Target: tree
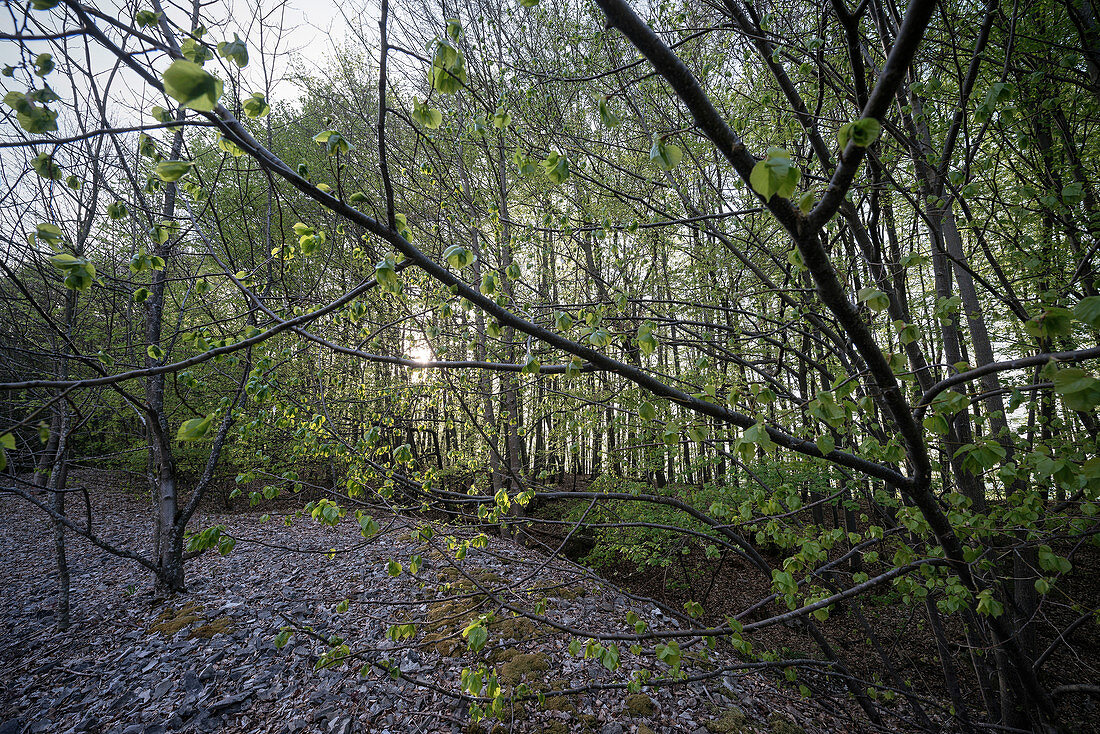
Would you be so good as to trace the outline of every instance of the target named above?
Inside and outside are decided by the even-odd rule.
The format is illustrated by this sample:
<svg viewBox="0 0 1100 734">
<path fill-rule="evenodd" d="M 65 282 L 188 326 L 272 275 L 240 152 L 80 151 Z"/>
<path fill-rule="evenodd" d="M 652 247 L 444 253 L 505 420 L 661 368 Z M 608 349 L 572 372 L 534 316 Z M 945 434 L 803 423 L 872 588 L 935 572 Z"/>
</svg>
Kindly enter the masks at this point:
<svg viewBox="0 0 1100 734">
<path fill-rule="evenodd" d="M 153 231 L 143 309 L 143 362 L 118 371 L 81 359 L 79 374 L 0 382 L 2 389 L 47 391 L 30 418 L 13 418 L 13 437 L 65 393 L 141 382 L 162 539 L 154 569 L 165 588 L 183 589 L 184 531 L 233 430 L 262 446 L 276 430 L 294 433 L 289 455 L 235 457 L 245 481 L 264 471 L 295 487 L 302 462 L 329 462 L 334 503 L 377 498 L 402 511 L 435 508 L 522 531 L 518 510 L 532 500 L 584 499 L 627 514 L 621 523 L 582 516 L 576 526 L 633 528 L 668 541 L 744 557 L 772 583 L 771 617 L 745 624 L 746 611 L 689 633 L 730 642 L 748 655 L 747 632 L 801 618 L 830 672 L 880 722 L 879 694 L 901 692 L 917 725 L 933 728 L 925 701 L 905 685 L 880 644 L 881 681 L 869 681 L 835 650 L 823 625 L 837 605 L 855 604 L 887 585 L 928 619 L 941 660 L 943 692 L 961 726 L 1047 727 L 1058 719 L 1056 688 L 1042 664 L 1088 613 L 1087 602 L 1060 590 L 1078 616 L 1039 628 L 1040 611 L 1080 543 L 1095 542 L 1100 460 L 1095 455 L 1099 310 L 1094 271 L 1098 221 L 1093 123 L 1097 102 L 1088 8 L 1052 2 L 1034 10 L 913 1 L 774 7 L 732 0 L 708 6 L 657 4 L 643 17 L 623 2 L 380 4 L 378 34 L 358 39 L 376 58 L 343 51 L 307 82 L 301 106 L 270 112 L 268 93 L 250 90 L 248 43 L 198 16 L 177 17 L 157 4 L 117 23 L 77 2 L 35 2 L 19 35 L 31 91 L 8 94 L 28 166 L 48 182 L 62 179 L 53 156 L 89 140 L 111 139 L 118 172 L 94 172 L 98 186 L 126 193 Z M 55 43 L 64 68 L 75 68 L 70 34 L 109 52 L 126 78 L 163 101 L 133 127 L 103 120 L 102 129 L 58 139 L 53 94 L 35 81 L 53 62 L 28 50 L 32 39 Z M 166 378 L 234 359 L 236 396 L 182 425 L 176 437 L 198 440 L 218 425 L 201 477 L 182 511 L 179 506 Z M 946 615 L 960 620 L 983 701 L 966 701 L 943 627 Z M 96 274 L 82 248 L 53 261 L 71 290 L 85 292 Z M 548 487 L 539 481 L 568 467 L 613 477 L 591 488 Z M 127 33 L 164 54 L 164 69 L 125 51 Z M 43 273 L 40 253 L 13 238 L 11 261 Z M 214 528 L 193 536 L 192 551 L 231 543 Z M 1049 68 L 1051 48 L 1072 32 L 1082 43 Z M 242 425 L 244 396 L 277 418 Z M 215 277 L 232 297 L 190 302 Z M 640 644 L 685 634 L 663 629 L 624 638 Z M 711 503 L 680 492 L 686 484 L 710 491 Z M 638 507 L 674 514 L 667 522 L 650 521 Z M 150 130 L 171 136 L 163 159 Z M 54 520 L 79 532 L 55 501 Z M 760 551 L 769 543 L 783 551 L 777 564 Z M 42 328 L 65 332 L 41 307 Z M 33 297 L 6 271 L 19 299 Z M 75 204 L 93 222 L 95 202 Z M 64 421 L 49 433 L 65 446 Z M 629 488 L 631 475 L 659 485 Z"/>
</svg>

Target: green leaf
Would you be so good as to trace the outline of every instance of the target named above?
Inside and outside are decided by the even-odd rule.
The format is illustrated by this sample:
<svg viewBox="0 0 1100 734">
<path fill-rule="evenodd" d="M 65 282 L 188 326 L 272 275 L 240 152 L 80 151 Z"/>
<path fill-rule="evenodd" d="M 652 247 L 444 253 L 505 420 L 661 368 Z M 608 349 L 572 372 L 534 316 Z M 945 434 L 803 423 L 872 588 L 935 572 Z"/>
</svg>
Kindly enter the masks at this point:
<svg viewBox="0 0 1100 734">
<path fill-rule="evenodd" d="M 108 215 L 111 220 L 118 220 L 126 218 L 128 215 L 128 208 L 125 202 L 120 201 L 116 201 L 108 205 L 107 211 Z"/>
<path fill-rule="evenodd" d="M 159 21 L 161 14 L 150 10 L 142 10 L 135 13 L 134 19 L 136 24 L 142 28 L 155 26 Z"/>
<path fill-rule="evenodd" d="M 1077 320 L 1090 326 L 1094 329 L 1100 330 L 1100 296 L 1091 296 L 1083 299 L 1073 308 L 1073 315 Z"/>
<path fill-rule="evenodd" d="M 44 106 L 39 106 L 34 103 L 53 101 L 58 98 L 47 85 L 41 90 L 28 94 L 12 91 L 5 95 L 4 103 L 16 111 L 19 124 L 25 130 L 34 134 L 57 131 L 57 113 Z"/>
<path fill-rule="evenodd" d="M 658 345 L 657 339 L 652 333 L 654 326 L 651 322 L 645 322 L 639 326 L 637 340 L 640 349 L 644 354 L 649 355 L 653 354 L 656 350 Z"/>
<path fill-rule="evenodd" d="M 465 628 L 462 632 L 462 636 L 467 639 L 468 645 L 468 649 L 474 652 L 480 651 L 486 644 L 488 637 L 488 631 L 480 619 Z"/>
<path fill-rule="evenodd" d="M 406 215 L 402 213 L 395 213 L 395 221 L 397 233 L 407 241 L 411 242 L 413 239 L 412 229 L 409 227 Z"/>
<path fill-rule="evenodd" d="M 203 69 L 199 64 L 185 60 L 176 60 L 171 64 L 162 77 L 166 94 L 174 99 L 184 107 L 198 111 L 212 111 L 217 105 L 223 91 L 222 81 Z"/>
<path fill-rule="evenodd" d="M 64 273 L 64 284 L 67 288 L 81 292 L 86 291 L 94 283 L 96 272 L 94 265 L 85 258 L 79 258 L 66 253 L 62 253 L 49 258 L 51 264 Z"/>
<path fill-rule="evenodd" d="M 447 263 L 457 270 L 461 270 L 470 265 L 476 260 L 476 256 L 472 250 L 462 245 L 457 244 L 449 247 L 444 251 L 443 256 Z"/>
<path fill-rule="evenodd" d="M 392 292 L 398 288 L 399 282 L 395 268 L 395 261 L 391 258 L 386 258 L 375 265 L 375 277 L 380 286 L 385 290 Z"/>
<path fill-rule="evenodd" d="M 758 446 L 766 452 L 770 454 L 776 448 L 776 444 L 771 440 L 763 423 L 757 423 L 744 431 L 741 441 Z"/>
<path fill-rule="evenodd" d="M 867 147 L 876 141 L 881 132 L 881 124 L 875 118 L 862 118 L 855 121 L 847 123 L 840 128 L 837 135 L 839 145 L 842 151 L 849 142 L 858 147 Z"/>
<path fill-rule="evenodd" d="M 270 113 L 271 109 L 264 94 L 256 92 L 244 100 L 242 104 L 242 109 L 249 118 L 261 118 Z"/>
<path fill-rule="evenodd" d="M 655 651 L 657 659 L 672 667 L 678 666 L 681 659 L 681 652 L 678 643 L 673 640 L 666 644 L 659 644 L 655 647 Z"/>
<path fill-rule="evenodd" d="M 493 116 L 492 121 L 493 127 L 499 130 L 507 128 L 511 123 L 511 115 L 501 106 L 496 109 Z"/>
<path fill-rule="evenodd" d="M 607 95 L 599 97 L 598 106 L 599 115 L 602 123 L 605 127 L 612 128 L 618 127 L 622 121 L 620 117 L 611 109 Z"/>
<path fill-rule="evenodd" d="M 441 126 L 443 119 L 442 113 L 437 109 L 428 107 L 427 102 L 421 102 L 414 99 L 413 104 L 412 118 L 419 124 L 428 129 L 437 129 Z"/>
<path fill-rule="evenodd" d="M 155 361 L 161 361 L 165 356 L 165 351 L 157 345 L 149 345 L 146 350 L 146 353 L 149 358 Z"/>
<path fill-rule="evenodd" d="M 946 436 L 949 432 L 949 425 L 947 420 L 943 415 L 937 414 L 933 414 L 925 417 L 922 423 L 926 430 L 935 435 L 942 436 Z"/>
<path fill-rule="evenodd" d="M 995 618 L 1001 616 L 1004 610 L 1003 604 L 994 598 L 991 590 L 985 589 L 978 593 L 978 601 L 976 609 L 979 614 L 990 616 Z"/>
<path fill-rule="evenodd" d="M 951 390 L 945 390 L 935 397 L 931 403 L 931 407 L 937 414 L 949 417 L 969 407 L 970 401 L 967 396 Z"/>
<path fill-rule="evenodd" d="M 372 537 L 379 532 L 380 529 L 377 523 L 372 517 L 364 515 L 359 518 L 359 522 L 361 529 L 361 534 L 364 538 L 368 538 Z"/>
<path fill-rule="evenodd" d="M 177 433 L 176 439 L 180 441 L 192 441 L 199 440 L 205 437 L 211 427 L 213 415 L 212 414 L 205 417 L 189 419 L 181 424 Z"/>
<path fill-rule="evenodd" d="M 873 311 L 880 312 L 888 308 L 889 304 L 889 298 L 887 294 L 873 287 L 866 287 L 859 290 L 857 296 L 859 302 L 864 303 Z"/>
<path fill-rule="evenodd" d="M 31 0 L 31 7 L 35 10 L 48 10 L 53 8 L 60 4 L 61 0 Z"/>
<path fill-rule="evenodd" d="M 659 136 L 653 135 L 653 144 L 650 151 L 650 160 L 659 168 L 664 171 L 669 171 L 678 165 L 682 159 L 683 155 L 683 151 L 676 145 L 665 143 Z"/>
<path fill-rule="evenodd" d="M 559 185 L 563 183 L 570 175 L 568 158 L 556 151 L 551 151 L 545 160 L 543 160 L 542 165 L 545 174 L 552 184 Z"/>
<path fill-rule="evenodd" d="M 1068 408 L 1077 411 L 1090 411 L 1100 404 L 1100 381 L 1084 370 L 1076 368 L 1057 369 L 1052 378 L 1055 392 L 1060 395 Z"/>
<path fill-rule="evenodd" d="M 1067 309 L 1058 307 L 1051 307 L 1038 316 L 1024 323 L 1024 330 L 1035 339 L 1048 340 L 1068 335 L 1072 329 L 1072 320 L 1073 313 Z"/>
<path fill-rule="evenodd" d="M 402 565 L 398 562 L 394 560 L 390 560 L 387 564 L 386 571 L 390 577 L 394 577 L 398 576 L 402 573 L 403 569 Z"/>
<path fill-rule="evenodd" d="M 52 55 L 48 53 L 42 53 L 37 55 L 34 61 L 35 74 L 40 77 L 44 77 L 54 70 L 55 66 Z"/>
<path fill-rule="evenodd" d="M 488 271 L 483 274 L 480 286 L 480 292 L 485 295 L 491 295 L 496 291 L 498 283 L 498 277 L 493 271 Z"/>
<path fill-rule="evenodd" d="M 243 68 L 249 63 L 249 57 L 246 44 L 234 32 L 234 40 L 229 42 L 224 41 L 218 43 L 217 48 L 219 55 L 224 58 L 232 60 L 238 67 Z"/>
<path fill-rule="evenodd" d="M 217 133 L 216 140 L 218 148 L 224 152 L 234 157 L 241 157 L 245 151 L 236 144 L 219 133 Z"/>
<path fill-rule="evenodd" d="M 198 38 L 192 37 L 187 37 L 180 45 L 183 56 L 187 59 L 201 66 L 208 60 L 213 59 L 213 54 Z"/>
<path fill-rule="evenodd" d="M 36 237 L 47 242 L 49 245 L 53 246 L 64 240 L 64 236 L 62 230 L 56 225 L 49 223 L 39 223 L 36 228 Z"/>
<path fill-rule="evenodd" d="M 815 201 L 815 197 L 812 191 L 805 191 L 801 197 L 799 197 L 798 204 L 800 211 L 804 214 L 808 214 L 812 209 Z"/>
<path fill-rule="evenodd" d="M 791 161 L 787 150 L 773 147 L 768 150 L 766 158 L 755 165 L 750 174 L 750 184 L 755 192 L 759 194 L 765 201 L 770 200 L 773 195 L 778 195 L 784 198 L 789 198 L 794 192 L 801 178 L 801 172 Z"/>
<path fill-rule="evenodd" d="M 355 147 L 338 132 L 330 130 L 326 130 L 319 133 L 313 137 L 314 142 L 325 145 L 328 156 L 334 156 L 340 153 L 346 154 Z"/>
<path fill-rule="evenodd" d="M 540 0 L 520 0 L 520 5 L 526 8 L 531 8 L 535 7 L 539 4 Z"/>
<path fill-rule="evenodd" d="M 436 39 L 432 63 L 429 74 L 429 81 L 433 89 L 446 94 L 452 94 L 458 92 L 467 80 L 464 58 L 462 53 L 455 44 L 461 35 L 461 27 L 458 21 L 452 19 L 447 21 L 446 35 Z"/>
<path fill-rule="evenodd" d="M 652 421 L 656 420 L 655 406 L 650 402 L 645 400 L 639 407 L 639 415 L 643 420 Z"/>
<path fill-rule="evenodd" d="M 174 161 L 165 161 L 156 165 L 155 172 L 157 177 L 166 182 L 173 182 L 178 180 L 189 172 L 194 165 L 191 161 L 172 160 Z"/>
<path fill-rule="evenodd" d="M 54 163 L 53 156 L 47 153 L 41 152 L 31 160 L 32 167 L 38 175 L 48 180 L 61 180 L 62 176 L 62 169 Z"/>
<path fill-rule="evenodd" d="M 541 368 L 540 364 L 533 355 L 528 355 L 528 356 L 521 370 L 521 374 L 538 374 Z"/>
</svg>

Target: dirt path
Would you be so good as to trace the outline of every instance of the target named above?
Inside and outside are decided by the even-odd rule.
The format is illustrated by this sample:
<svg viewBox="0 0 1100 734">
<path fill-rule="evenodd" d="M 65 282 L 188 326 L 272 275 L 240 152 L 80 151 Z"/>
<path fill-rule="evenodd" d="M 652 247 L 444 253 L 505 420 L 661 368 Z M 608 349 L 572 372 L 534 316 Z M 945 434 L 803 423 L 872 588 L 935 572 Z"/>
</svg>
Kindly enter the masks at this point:
<svg viewBox="0 0 1100 734">
<path fill-rule="evenodd" d="M 597 660 L 569 654 L 569 634 L 513 616 L 501 603 L 528 610 L 543 602 L 546 617 L 561 626 L 627 632 L 629 611 L 648 624 L 668 623 L 655 609 L 595 580 L 580 568 L 495 537 L 456 564 L 446 537 L 459 542 L 478 536 L 477 530 L 438 526 L 429 541 L 416 539 L 414 522 L 379 516 L 380 533 L 365 541 L 353 517 L 330 529 L 305 516 L 284 525 L 282 514 L 262 523 L 260 512 L 196 517 L 196 529 L 223 522 L 239 543 L 227 557 L 211 551 L 192 562 L 188 571 L 189 593 L 161 603 L 151 598 L 149 574 L 70 535 L 73 627 L 63 634 L 53 630 L 54 574 L 50 528 L 41 516 L 14 498 L 0 496 L 0 732 L 103 732 L 107 734 L 156 734 L 168 731 L 229 732 L 537 732 L 618 734 L 656 732 L 752 732 L 783 734 L 849 731 L 859 727 L 777 685 L 757 671 L 736 670 L 737 659 L 719 650 L 695 660 L 702 647 L 685 645 L 686 673 L 710 678 L 674 688 L 649 686 L 634 695 L 620 686 L 634 670 L 668 671 L 649 651 L 637 656 L 621 647 L 621 668 L 613 675 Z M 546 702 L 506 703 L 502 721 L 470 725 L 467 701 L 457 699 L 463 667 L 495 671 L 505 693 L 543 692 Z M 120 544 L 149 546 L 150 510 L 125 494 L 95 492 L 96 529 Z M 478 654 L 468 650 L 461 631 L 489 611 L 487 644 Z M 351 657 L 330 668 L 314 669 L 333 648 L 346 643 Z M 386 635 L 392 624 L 414 624 L 412 639 L 396 642 Z M 281 627 L 305 627 L 280 649 L 273 643 Z M 401 673 L 397 680 L 371 664 L 394 666 Z M 391 559 L 404 567 L 395 578 L 386 569 Z"/>
</svg>

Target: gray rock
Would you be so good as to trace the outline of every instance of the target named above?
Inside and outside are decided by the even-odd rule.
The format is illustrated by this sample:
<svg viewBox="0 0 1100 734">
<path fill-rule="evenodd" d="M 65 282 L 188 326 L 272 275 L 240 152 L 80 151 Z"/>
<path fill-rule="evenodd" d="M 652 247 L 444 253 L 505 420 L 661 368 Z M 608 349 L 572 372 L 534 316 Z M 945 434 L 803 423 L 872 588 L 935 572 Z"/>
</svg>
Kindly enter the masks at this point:
<svg viewBox="0 0 1100 734">
<path fill-rule="evenodd" d="M 313 713 L 313 721 L 317 723 L 328 721 L 336 718 L 336 710 L 330 707 L 326 707 L 318 710 Z"/>
<path fill-rule="evenodd" d="M 184 675 L 182 681 L 184 690 L 189 693 L 197 693 L 202 690 L 203 686 L 198 676 L 194 672 L 189 670 Z"/>
<path fill-rule="evenodd" d="M 23 722 L 18 718 L 14 718 L 3 722 L 0 726 L 0 734 L 18 734 L 23 727 Z"/>
<path fill-rule="evenodd" d="M 349 717 L 334 719 L 329 725 L 329 730 L 330 734 L 351 734 L 353 727 L 353 720 Z"/>
<path fill-rule="evenodd" d="M 623 734 L 623 726 L 616 722 L 611 722 L 604 725 L 601 730 L 601 734 Z"/>
<path fill-rule="evenodd" d="M 230 709 L 239 708 L 239 706 L 253 695 L 253 691 L 245 691 L 240 693 L 226 697 L 214 703 L 210 707 L 210 711 L 214 713 Z"/>
<path fill-rule="evenodd" d="M 212 734 L 221 731 L 224 727 L 224 719 L 219 716 L 200 716 L 195 723 L 196 730 L 207 734 Z"/>
<path fill-rule="evenodd" d="M 198 677 L 199 680 L 205 682 L 210 680 L 214 678 L 215 674 L 215 667 L 211 664 L 207 664 L 204 668 L 200 673 Z"/>
<path fill-rule="evenodd" d="M 141 724 L 133 724 L 128 726 L 123 730 L 122 734 L 144 734 L 145 726 Z"/>
<path fill-rule="evenodd" d="M 91 715 L 86 715 L 75 727 L 76 732 L 89 732 L 95 730 L 100 723 L 98 717 Z M 0 734 L 2 734 L 3 729 L 0 729 Z"/>
<path fill-rule="evenodd" d="M 289 734 L 295 734 L 304 730 L 308 724 L 304 719 L 298 718 L 287 723 L 283 730 Z"/>
</svg>

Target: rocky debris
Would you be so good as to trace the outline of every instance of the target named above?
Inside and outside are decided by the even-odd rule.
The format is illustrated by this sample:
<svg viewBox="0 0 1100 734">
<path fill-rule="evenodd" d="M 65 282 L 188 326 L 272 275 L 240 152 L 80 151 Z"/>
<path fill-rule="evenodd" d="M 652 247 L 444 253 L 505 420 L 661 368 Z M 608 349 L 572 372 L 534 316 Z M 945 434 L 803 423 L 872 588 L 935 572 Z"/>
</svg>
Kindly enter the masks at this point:
<svg viewBox="0 0 1100 734">
<path fill-rule="evenodd" d="M 412 519 L 377 518 L 384 530 L 366 541 L 351 520 L 331 529 L 304 518 L 263 522 L 259 514 L 204 515 L 193 521 L 196 530 L 220 523 L 239 541 L 230 555 L 205 554 L 188 565 L 189 593 L 163 602 L 151 597 L 149 577 L 136 565 L 107 555 L 70 535 L 73 628 L 61 634 L 52 627 L 55 582 L 50 525 L 14 498 L 0 497 L 0 709 L 8 718 L 0 724 L 0 734 L 102 732 L 106 734 L 166 734 L 170 732 L 248 732 L 346 734 L 357 732 L 588 732 L 598 734 L 735 731 L 788 734 L 857 730 L 859 721 L 842 720 L 759 674 L 733 672 L 677 687 L 650 686 L 632 695 L 623 685 L 633 670 L 667 671 L 653 656 L 620 649 L 622 669 L 612 674 L 598 661 L 569 653 L 570 635 L 512 614 L 511 609 L 538 610 L 561 625 L 601 631 L 628 631 L 627 612 L 650 625 L 668 624 L 668 616 L 651 606 L 632 600 L 582 568 L 495 537 L 477 541 L 458 563 L 445 538 L 459 542 L 480 536 L 479 530 L 438 525 L 430 539 L 418 539 Z M 456 699 L 463 668 L 495 670 L 505 693 L 541 693 L 546 699 L 507 702 L 502 722 L 470 723 L 467 702 Z M 115 539 L 149 543 L 145 509 L 125 495 L 96 493 L 97 522 L 111 525 Z M 685 657 L 695 672 L 737 663 L 732 654 L 711 650 L 706 661 L 685 643 Z M 469 652 L 463 630 L 480 620 L 488 632 L 484 650 Z M 295 631 L 281 650 L 274 641 L 284 627 Z M 405 633 L 390 631 L 393 625 L 411 625 Z M 391 559 L 404 566 L 396 576 Z"/>
</svg>

